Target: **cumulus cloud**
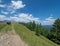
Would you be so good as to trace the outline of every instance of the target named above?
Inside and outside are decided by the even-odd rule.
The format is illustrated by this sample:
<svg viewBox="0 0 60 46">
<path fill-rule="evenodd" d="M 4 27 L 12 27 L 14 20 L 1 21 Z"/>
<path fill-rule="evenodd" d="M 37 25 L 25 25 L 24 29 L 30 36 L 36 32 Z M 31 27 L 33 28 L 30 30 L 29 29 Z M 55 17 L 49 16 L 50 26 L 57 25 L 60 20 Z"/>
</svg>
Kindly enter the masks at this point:
<svg viewBox="0 0 60 46">
<path fill-rule="evenodd" d="M 36 18 L 32 16 L 32 14 L 20 13 L 22 14 L 15 15 L 12 17 L 10 17 L 12 20 L 20 22 L 28 22 L 32 21 L 39 22 L 39 18 Z"/>
<path fill-rule="evenodd" d="M 27 5 L 23 4 L 23 2 L 21 0 L 19 1 L 20 0 L 14 1 L 11 0 L 11 3 L 7 4 L 9 5 L 0 3 L 0 7 L 3 8 L 4 8 L 11 14 L 15 13 L 17 9 L 20 9 L 25 7 Z"/>
<path fill-rule="evenodd" d="M 7 16 L 3 15 L 0 15 L 0 18 L 5 18 Z"/>
<path fill-rule="evenodd" d="M 26 5 L 22 3 L 24 2 L 21 1 L 11 1 L 11 2 L 7 7 L 7 9 L 11 14 L 16 13 L 14 12 L 18 9 L 24 8 Z"/>
<path fill-rule="evenodd" d="M 8 4 L 4 4 L 0 3 L 0 7 L 3 8 L 5 8 L 6 11 L 1 11 L 2 14 L 5 14 L 3 15 L 0 14 L 0 20 L 8 20 L 18 22 L 26 22 L 35 21 L 37 23 L 42 23 L 42 25 L 49 25 L 53 24 L 55 20 L 52 16 L 52 13 L 51 16 L 47 18 L 43 21 L 42 21 L 38 18 L 34 17 L 32 14 L 28 14 L 24 13 L 16 14 L 15 15 L 12 13 L 16 13 L 16 10 L 19 9 L 23 8 L 27 5 L 23 4 L 24 3 L 20 0 L 14 1 L 11 0 L 11 3 L 7 5 Z M 6 15 L 8 14 L 12 14 L 14 15 L 9 17 L 9 19 Z M 1 0 L 0 1 L 1 3 Z"/>
<path fill-rule="evenodd" d="M 6 5 L 0 4 L 0 7 L 4 8 L 5 6 Z"/>
<path fill-rule="evenodd" d="M 10 1 L 13 3 L 11 4 L 14 9 L 18 9 L 23 8 L 25 7 L 25 3 L 24 5 L 22 1 Z"/>
<path fill-rule="evenodd" d="M 10 18 L 6 17 L 5 15 L 10 13 L 11 14 L 15 13 L 16 10 L 19 9 L 23 8 L 27 5 L 23 4 L 23 2 L 21 0 L 19 1 L 10 1 L 12 2 L 8 5 L 6 4 L 2 5 L 4 4 L 0 4 L 0 7 L 3 7 L 7 10 L 5 11 L 1 11 L 2 14 L 4 14 L 4 15 L 0 15 L 0 16 L 4 16 L 5 17 L 0 18 L 1 19 L 5 18 L 6 19 L 16 21 L 26 22 L 33 21 L 38 21 L 40 19 L 36 18 L 35 18 L 31 15 L 33 14 L 27 14 L 23 13 L 12 16 L 8 17 Z"/>
<path fill-rule="evenodd" d="M 1 13 L 6 15 L 7 14 L 10 12 L 2 11 L 1 12 Z"/>
<path fill-rule="evenodd" d="M 1 15 L 0 13 L 0 21 L 1 21 L 5 20 L 6 16 L 5 15 Z"/>
<path fill-rule="evenodd" d="M 0 0 L 0 7 L 4 8 L 6 5 L 2 4 L 2 0 Z"/>
<path fill-rule="evenodd" d="M 15 14 L 14 16 L 10 16 L 9 18 L 4 15 L 0 15 L 0 20 L 8 20 L 16 22 L 26 22 L 35 21 L 37 23 L 41 23 L 43 25 L 52 25 L 56 19 L 55 19 L 51 16 L 47 18 L 43 21 L 40 20 L 40 19 L 33 16 L 32 15 L 32 14 L 21 13 L 19 14 Z"/>
<path fill-rule="evenodd" d="M 32 15 L 32 14 L 21 13 L 19 14 L 15 14 L 14 16 L 10 16 L 9 18 L 4 15 L 0 15 L 0 20 L 8 20 L 16 22 L 26 22 L 35 21 L 37 23 L 41 23 L 43 25 L 52 25 L 56 19 L 55 19 L 51 16 L 47 18 L 43 21 L 40 20 L 40 19 L 33 16 Z"/>
<path fill-rule="evenodd" d="M 36 22 L 37 21 L 38 23 L 39 19 L 40 18 L 36 18 L 31 15 L 33 14 L 26 14 L 22 13 L 18 15 L 20 16 L 18 17 L 22 18 L 27 21 L 35 21 Z"/>
<path fill-rule="evenodd" d="M 54 23 L 55 19 L 51 16 L 47 18 L 42 22 L 42 25 L 52 25 Z"/>
<path fill-rule="evenodd" d="M 31 15 L 33 14 L 20 13 L 22 14 L 13 15 L 15 16 L 10 16 L 9 18 L 4 15 L 0 15 L 1 16 L 0 19 L 5 20 L 3 19 L 8 20 L 18 22 L 26 22 L 35 21 L 36 23 L 40 22 L 39 18 L 36 18 Z"/>
<path fill-rule="evenodd" d="M 32 14 L 21 13 L 16 15 L 17 14 L 14 15 L 13 12 L 14 14 L 18 8 L 19 9 L 23 8 L 27 5 L 23 4 L 24 3 L 20 0 L 19 2 L 19 0 L 15 1 L 11 0 L 11 3 L 7 5 L 8 4 L 2 4 L 1 2 L 0 7 L 5 8 L 6 11 L 1 11 L 2 14 L 4 14 L 4 15 L 0 15 L 0 20 L 5 20 L 3 19 L 8 20 L 19 22 L 25 22 L 34 21 L 38 23 L 39 22 L 39 18 L 36 18 L 32 16 Z M 6 16 L 4 16 L 8 14 L 13 14 L 14 16 L 10 16 L 9 18 Z"/>
</svg>

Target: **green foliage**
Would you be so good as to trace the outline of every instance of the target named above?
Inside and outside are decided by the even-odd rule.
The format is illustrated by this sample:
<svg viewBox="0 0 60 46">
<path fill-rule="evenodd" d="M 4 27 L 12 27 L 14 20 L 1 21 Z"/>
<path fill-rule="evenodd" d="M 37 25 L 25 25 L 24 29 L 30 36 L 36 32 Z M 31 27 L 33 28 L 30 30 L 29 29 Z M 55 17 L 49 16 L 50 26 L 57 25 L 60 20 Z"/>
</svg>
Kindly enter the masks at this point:
<svg viewBox="0 0 60 46">
<path fill-rule="evenodd" d="M 36 24 L 34 20 L 32 23 L 32 30 L 34 31 L 36 27 Z"/>
<path fill-rule="evenodd" d="M 36 24 L 34 20 L 33 22 L 24 23 L 20 23 L 24 25 L 32 31 L 33 31 L 37 30 L 34 28 L 36 28 Z"/>
<path fill-rule="evenodd" d="M 6 24 L 0 24 L 0 30 L 6 26 Z"/>
<path fill-rule="evenodd" d="M 36 25 L 36 35 L 39 36 L 40 34 L 39 25 Z"/>
<path fill-rule="evenodd" d="M 60 19 L 57 19 L 54 23 L 52 29 L 51 28 L 51 33 L 53 37 L 52 36 L 51 40 L 57 43 L 58 44 L 60 44 Z"/>
<path fill-rule="evenodd" d="M 32 31 L 34 31 L 37 36 L 38 36 L 42 35 L 51 40 L 58 44 L 60 44 L 60 19 L 57 19 L 54 23 L 51 29 L 51 31 L 49 30 L 44 29 L 41 24 L 40 22 L 40 24 L 36 24 L 35 21 L 26 23 L 23 24 Z"/>
<path fill-rule="evenodd" d="M 11 22 L 5 22 L 9 25 L 11 25 Z"/>
<path fill-rule="evenodd" d="M 40 35 L 38 38 L 37 34 L 36 36 L 34 31 L 31 31 L 27 28 L 21 24 L 14 24 L 14 28 L 16 31 L 16 32 L 22 39 L 23 40 L 29 45 L 27 46 L 58 46 L 58 45 L 49 40 L 43 36 Z"/>
<path fill-rule="evenodd" d="M 17 34 L 19 34 L 23 40 L 29 44 L 29 46 L 59 46 L 46 38 L 44 38 L 49 36 L 49 38 L 52 38 L 53 41 L 58 43 L 60 42 L 59 40 L 60 40 L 59 38 L 60 38 L 60 33 L 58 33 L 59 31 L 56 30 L 56 31 L 53 32 L 50 32 L 46 30 L 41 26 L 41 24 L 35 24 L 35 22 L 30 22 L 30 23 L 23 23 L 25 26 L 22 25 L 20 24 L 18 24 L 17 23 L 13 25 L 14 26 L 14 28 L 15 29 Z M 12 25 L 8 25 L 8 24 L 0 24 L 0 30 L 1 32 L 7 32 L 7 31 L 11 31 L 12 30 Z M 28 28 L 30 27 L 30 28 L 32 31 L 30 31 Z M 57 31 L 57 35 L 56 34 L 52 34 L 55 33 Z M 53 38 L 56 38 L 56 39 L 53 39 Z M 25 28 L 28 27 L 28 28 Z M 33 30 L 34 30 L 34 33 Z M 25 26 L 27 26 L 25 27 Z M 3 28 L 1 29 L 1 28 Z M 35 34 L 37 34 L 35 35 Z M 37 35 L 39 35 L 37 36 Z M 40 36 L 38 37 L 38 36 Z M 46 36 L 44 37 L 44 36 Z M 52 36 L 50 37 L 50 36 Z M 53 26 L 54 27 L 54 26 Z M 57 27 L 58 27 L 58 26 Z M 43 36 L 42 36 L 43 35 Z M 53 37 L 54 36 L 54 37 Z M 57 40 L 56 40 L 57 39 Z"/>
<path fill-rule="evenodd" d="M 41 24 L 40 22 L 40 24 L 36 24 L 34 20 L 33 22 L 23 23 L 19 23 L 25 25 L 26 27 L 30 29 L 30 30 L 35 32 L 37 36 L 44 35 L 42 36 L 48 37 L 49 33 L 49 31 L 43 28 Z"/>
<path fill-rule="evenodd" d="M 0 25 L 0 32 L 5 32 L 13 30 L 12 29 L 11 25 L 5 24 L 7 23 L 3 23 L 1 24 Z"/>
</svg>

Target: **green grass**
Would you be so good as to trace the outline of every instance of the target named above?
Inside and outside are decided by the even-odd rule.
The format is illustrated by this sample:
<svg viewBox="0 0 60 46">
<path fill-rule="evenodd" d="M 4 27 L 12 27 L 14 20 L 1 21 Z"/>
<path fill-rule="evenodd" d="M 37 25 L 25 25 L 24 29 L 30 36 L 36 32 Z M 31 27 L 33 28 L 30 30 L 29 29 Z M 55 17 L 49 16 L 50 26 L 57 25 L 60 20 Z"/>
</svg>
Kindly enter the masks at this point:
<svg viewBox="0 0 60 46">
<path fill-rule="evenodd" d="M 35 35 L 35 32 L 31 31 L 27 28 L 24 26 L 20 24 L 15 23 L 15 24 L 8 25 L 6 24 L 0 24 L 0 32 L 5 32 L 10 31 L 14 28 L 15 29 L 17 34 L 20 35 L 20 36 L 22 39 L 23 40 L 30 46 L 58 46 L 58 45 L 49 40 L 43 36 L 39 36 L 39 37 Z"/>
<path fill-rule="evenodd" d="M 7 24 L 2 23 L 4 24 L 0 23 L 0 32 L 1 30 L 1 29 L 5 27 Z"/>
<path fill-rule="evenodd" d="M 31 31 L 27 28 L 24 26 L 20 24 L 14 24 L 14 29 L 15 29 L 17 34 L 20 35 L 20 36 L 22 39 L 23 40 L 30 46 L 58 46 L 58 45 L 49 40 L 43 36 L 39 36 L 39 37 L 35 35 L 35 32 Z"/>
<path fill-rule="evenodd" d="M 12 30 L 12 26 L 7 24 L 0 24 L 1 25 L 0 28 L 0 32 L 4 32 L 11 31 Z"/>
</svg>

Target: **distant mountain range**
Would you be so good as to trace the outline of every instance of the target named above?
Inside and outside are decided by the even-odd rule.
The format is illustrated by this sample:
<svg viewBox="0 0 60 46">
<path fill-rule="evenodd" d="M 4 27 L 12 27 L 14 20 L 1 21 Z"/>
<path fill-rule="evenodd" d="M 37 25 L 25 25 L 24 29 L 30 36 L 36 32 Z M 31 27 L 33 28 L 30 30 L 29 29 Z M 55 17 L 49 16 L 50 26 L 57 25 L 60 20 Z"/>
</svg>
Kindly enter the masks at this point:
<svg viewBox="0 0 60 46">
<path fill-rule="evenodd" d="M 43 28 L 48 29 L 49 29 L 53 26 L 51 25 L 43 25 Z M 5 21 L 0 21 L 0 23 L 5 23 L 10 21 L 7 20 L 3 20 Z"/>
<path fill-rule="evenodd" d="M 0 21 L 0 23 L 5 23 L 5 21 Z"/>
<path fill-rule="evenodd" d="M 49 29 L 53 26 L 51 25 L 43 25 L 43 28 L 48 29 Z"/>
<path fill-rule="evenodd" d="M 0 21 L 0 23 L 5 23 L 10 21 L 8 20 L 2 20 L 4 21 Z"/>
</svg>

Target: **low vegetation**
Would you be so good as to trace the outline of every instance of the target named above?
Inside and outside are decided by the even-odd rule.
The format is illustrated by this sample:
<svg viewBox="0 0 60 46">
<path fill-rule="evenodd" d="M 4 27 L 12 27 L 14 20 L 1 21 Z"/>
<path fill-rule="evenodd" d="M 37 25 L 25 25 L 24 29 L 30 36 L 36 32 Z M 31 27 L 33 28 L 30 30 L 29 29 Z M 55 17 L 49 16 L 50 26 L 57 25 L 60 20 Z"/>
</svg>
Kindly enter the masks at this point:
<svg viewBox="0 0 60 46">
<path fill-rule="evenodd" d="M 0 23 L 0 30 L 6 26 L 6 24 L 4 24 Z"/>
<path fill-rule="evenodd" d="M 51 31 L 49 39 L 58 44 L 60 44 L 60 19 L 57 19 L 54 23 L 52 27 L 50 33 Z M 51 37 L 51 38 L 50 39 L 50 37 Z"/>
<path fill-rule="evenodd" d="M 34 22 L 22 23 L 20 24 L 22 24 L 28 28 L 32 31 L 34 31 L 37 36 L 43 35 L 45 37 L 54 42 L 58 44 L 60 44 L 60 19 L 57 19 L 52 26 L 51 29 L 48 30 L 47 28 L 47 30 L 43 28 L 41 24 L 37 24 L 33 21 Z"/>
<path fill-rule="evenodd" d="M 27 44 L 28 42 L 29 46 L 58 46 L 58 45 L 49 40 L 43 36 L 41 34 L 38 38 L 37 34 L 36 36 L 34 31 L 30 31 L 29 29 L 24 26 L 20 24 L 14 24 L 14 29 L 15 29 L 17 34 L 21 36 L 22 40 L 24 40 Z"/>
<path fill-rule="evenodd" d="M 5 23 L 1 24 L 0 22 L 0 32 L 5 32 L 13 30 L 12 29 L 10 22 L 9 24 Z"/>
<path fill-rule="evenodd" d="M 52 26 L 50 30 L 47 30 L 42 27 L 41 23 L 40 24 L 37 24 L 34 21 L 33 22 L 28 22 L 28 23 L 11 23 L 12 22 L 2 23 L 2 24 L 0 24 L 0 32 L 7 32 L 7 31 L 11 31 L 12 29 L 15 29 L 16 33 L 21 36 L 22 40 L 23 40 L 30 45 L 29 46 L 59 46 L 60 45 L 60 19 L 57 19 Z M 52 42 L 52 41 L 54 41 Z M 58 43 L 56 44 L 56 43 Z M 58 44 L 58 45 L 57 45 Z"/>
</svg>

